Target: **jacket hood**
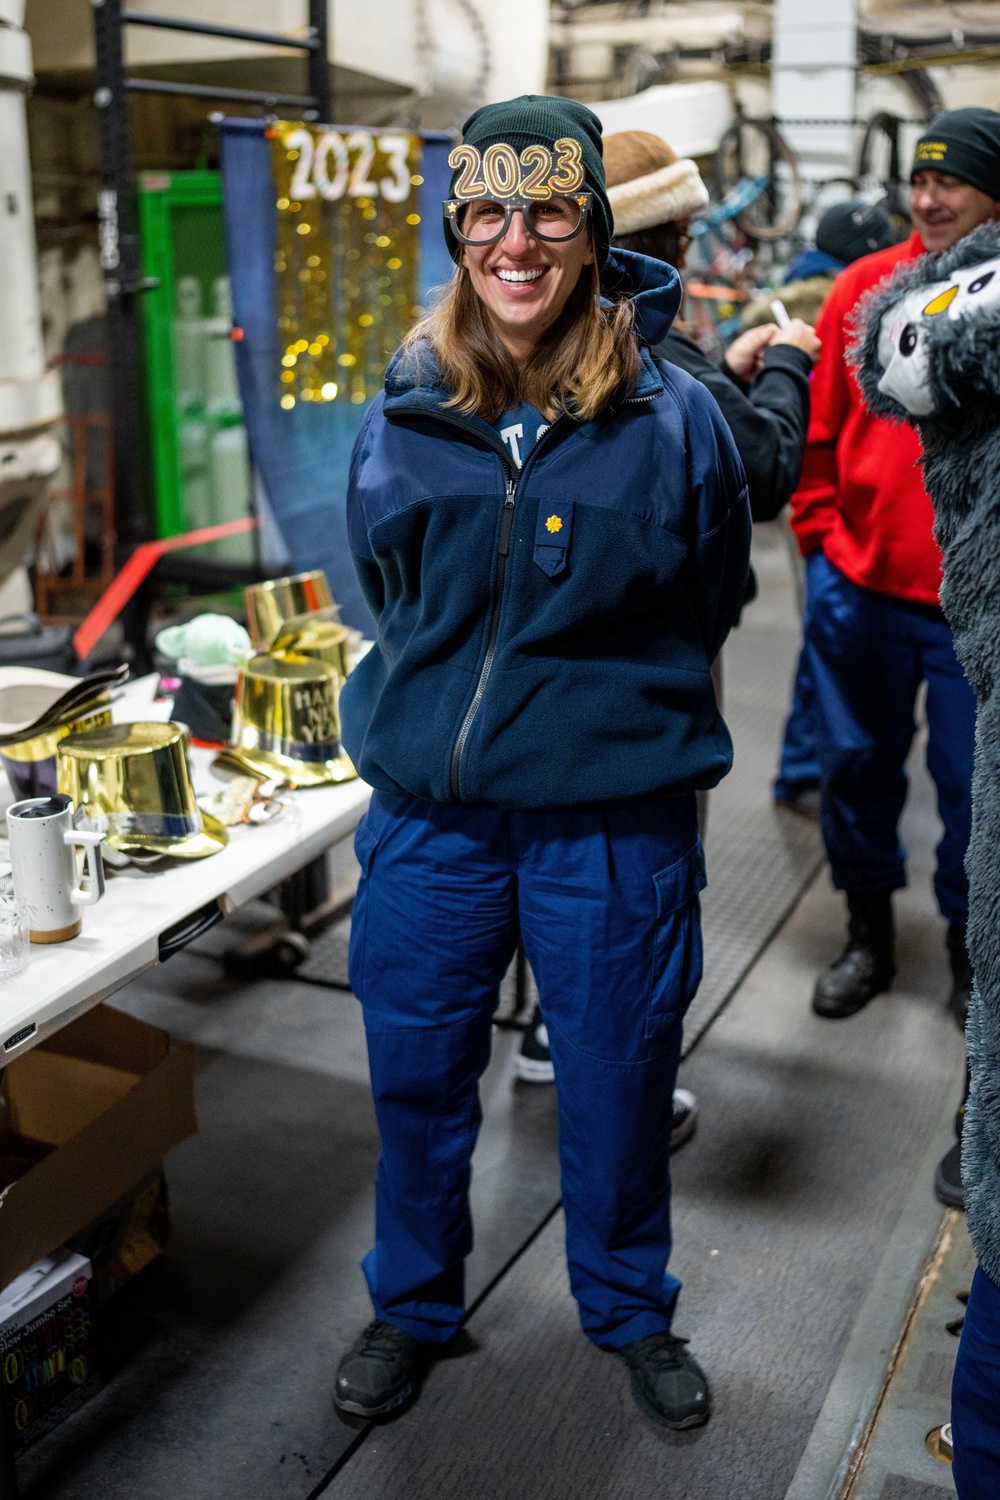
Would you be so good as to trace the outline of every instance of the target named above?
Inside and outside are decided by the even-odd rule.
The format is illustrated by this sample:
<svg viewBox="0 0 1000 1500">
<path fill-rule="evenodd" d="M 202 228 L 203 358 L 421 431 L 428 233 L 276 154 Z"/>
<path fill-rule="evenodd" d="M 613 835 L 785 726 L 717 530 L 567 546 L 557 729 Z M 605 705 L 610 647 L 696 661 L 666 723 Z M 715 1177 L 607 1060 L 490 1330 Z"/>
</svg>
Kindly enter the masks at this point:
<svg viewBox="0 0 1000 1500">
<path fill-rule="evenodd" d="M 651 394 L 661 382 L 646 348 L 660 343 L 666 336 L 680 307 L 682 288 L 678 272 L 665 262 L 613 247 L 601 276 L 602 301 L 605 306 L 626 297 L 634 305 L 635 327 L 643 352 L 643 368 L 637 385 L 629 395 L 639 397 Z M 437 404 L 446 388 L 431 346 L 425 342 L 418 345 L 403 359 L 401 350 L 397 350 L 387 367 L 385 379 L 387 410 L 392 411 L 392 402 L 421 395 L 425 404 Z"/>
<path fill-rule="evenodd" d="M 678 312 L 682 297 L 682 284 L 677 270 L 663 261 L 614 247 L 611 251 L 601 278 L 602 300 L 606 305 L 623 298 L 631 299 L 634 307 L 636 330 L 641 344 L 654 347 L 665 338 Z"/>
</svg>

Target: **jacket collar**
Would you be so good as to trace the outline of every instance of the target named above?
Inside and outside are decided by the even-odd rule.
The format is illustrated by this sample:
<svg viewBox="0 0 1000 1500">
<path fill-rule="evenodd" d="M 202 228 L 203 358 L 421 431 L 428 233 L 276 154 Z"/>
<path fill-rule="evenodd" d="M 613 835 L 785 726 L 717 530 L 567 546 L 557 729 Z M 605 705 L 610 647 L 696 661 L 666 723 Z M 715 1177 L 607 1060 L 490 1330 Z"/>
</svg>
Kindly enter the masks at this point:
<svg viewBox="0 0 1000 1500">
<path fill-rule="evenodd" d="M 601 276 L 602 298 L 606 305 L 610 300 L 631 299 L 634 308 L 635 326 L 641 344 L 655 347 L 665 338 L 679 310 L 682 294 L 680 277 L 674 268 L 662 261 L 617 248 L 612 248 Z"/>
<path fill-rule="evenodd" d="M 662 379 L 648 351 L 665 337 L 679 308 L 682 294 L 680 279 L 676 270 L 663 262 L 631 252 L 612 248 L 602 275 L 602 300 L 606 303 L 626 297 L 633 302 L 636 330 L 640 343 L 641 371 L 626 399 L 630 401 L 650 400 L 662 391 Z M 429 343 L 420 343 L 404 361 L 398 350 L 386 368 L 384 412 L 420 410 L 445 416 L 442 408 L 450 393 Z M 492 433 L 489 425 L 472 416 L 462 420 L 471 427 L 480 427 Z"/>
</svg>

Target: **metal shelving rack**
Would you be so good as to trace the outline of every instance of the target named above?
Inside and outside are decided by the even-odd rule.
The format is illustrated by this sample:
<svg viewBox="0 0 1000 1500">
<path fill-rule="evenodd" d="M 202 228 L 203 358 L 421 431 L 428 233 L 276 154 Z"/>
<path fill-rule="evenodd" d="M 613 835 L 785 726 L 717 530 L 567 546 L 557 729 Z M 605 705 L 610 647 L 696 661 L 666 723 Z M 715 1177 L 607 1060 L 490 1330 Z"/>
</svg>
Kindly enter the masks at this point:
<svg viewBox="0 0 1000 1500">
<path fill-rule="evenodd" d="M 108 337 L 110 361 L 111 421 L 115 476 L 116 566 L 120 568 L 137 546 L 149 539 L 142 391 L 145 383 L 141 360 L 138 298 L 154 284 L 142 277 L 130 143 L 128 94 L 149 93 L 258 105 L 268 110 L 293 107 L 308 117 L 330 120 L 332 107 L 328 56 L 330 0 L 308 0 L 308 35 L 299 40 L 278 34 L 126 9 L 119 0 L 92 0 L 95 30 L 97 87 L 93 98 L 98 111 L 102 185 L 98 204 L 100 256 L 108 307 Z M 308 93 L 301 95 L 133 77 L 125 74 L 123 34 L 126 26 L 140 26 L 276 46 L 306 54 Z M 145 643 L 136 639 L 137 619 L 124 616 L 126 637 L 142 656 Z"/>
<path fill-rule="evenodd" d="M 100 254 L 107 298 L 116 529 L 116 567 L 120 567 L 148 535 L 141 393 L 145 383 L 140 354 L 137 298 L 153 284 L 142 279 L 129 132 L 128 93 L 154 93 L 257 105 L 269 110 L 291 106 L 322 120 L 331 119 L 332 105 L 328 56 L 330 0 L 308 0 L 309 36 L 299 41 L 282 35 L 124 9 L 120 0 L 91 0 L 95 23 L 97 88 L 93 99 L 98 110 L 102 185 L 99 197 Z M 123 27 L 143 26 L 267 44 L 306 53 L 309 94 L 298 95 L 127 77 L 123 58 Z M 0 1500 L 18 1500 L 19 1488 L 12 1446 L 0 1388 Z M 142 651 L 146 642 L 132 641 Z"/>
</svg>

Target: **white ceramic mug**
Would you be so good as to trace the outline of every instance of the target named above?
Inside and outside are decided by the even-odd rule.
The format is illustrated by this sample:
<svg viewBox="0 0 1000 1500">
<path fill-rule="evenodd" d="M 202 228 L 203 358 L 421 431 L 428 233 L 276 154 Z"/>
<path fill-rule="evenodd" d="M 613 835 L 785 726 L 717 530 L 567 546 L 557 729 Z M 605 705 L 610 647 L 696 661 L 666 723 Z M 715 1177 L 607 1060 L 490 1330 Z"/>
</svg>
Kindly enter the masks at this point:
<svg viewBox="0 0 1000 1500">
<path fill-rule="evenodd" d="M 72 827 L 73 802 L 64 793 L 48 797 L 30 798 L 15 803 L 7 809 L 7 825 L 15 893 L 27 909 L 30 941 L 34 943 L 56 943 L 75 937 L 83 927 L 79 908 L 98 902 L 105 892 L 103 863 L 99 848 L 104 835 Z M 78 885 L 75 846 L 82 846 L 86 854 L 87 885 Z"/>
</svg>

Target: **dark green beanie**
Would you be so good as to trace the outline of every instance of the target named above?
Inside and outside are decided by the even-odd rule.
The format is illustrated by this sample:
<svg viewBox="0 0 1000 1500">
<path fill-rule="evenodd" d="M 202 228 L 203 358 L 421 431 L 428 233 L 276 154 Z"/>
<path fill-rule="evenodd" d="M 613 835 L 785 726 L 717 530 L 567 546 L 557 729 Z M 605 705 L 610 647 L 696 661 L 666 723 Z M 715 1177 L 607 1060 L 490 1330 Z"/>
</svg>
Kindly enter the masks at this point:
<svg viewBox="0 0 1000 1500">
<path fill-rule="evenodd" d="M 594 194 L 592 218 L 597 264 L 601 270 L 607 259 L 612 231 L 612 216 L 606 190 L 601 122 L 593 112 L 573 99 L 557 96 L 524 95 L 511 100 L 481 106 L 464 122 L 462 140 L 483 152 L 490 144 L 507 143 L 519 154 L 526 145 L 539 143 L 551 148 L 556 140 L 574 137 L 580 144 L 586 189 Z M 461 247 L 445 223 L 445 236 L 451 256 L 458 262 Z M 448 192 L 453 192 L 457 176 L 455 172 Z"/>
<path fill-rule="evenodd" d="M 939 114 L 916 143 L 911 176 L 922 169 L 929 169 L 953 176 L 973 186 L 994 200 L 1000 200 L 1000 113 L 984 107 L 965 107 Z"/>
</svg>

